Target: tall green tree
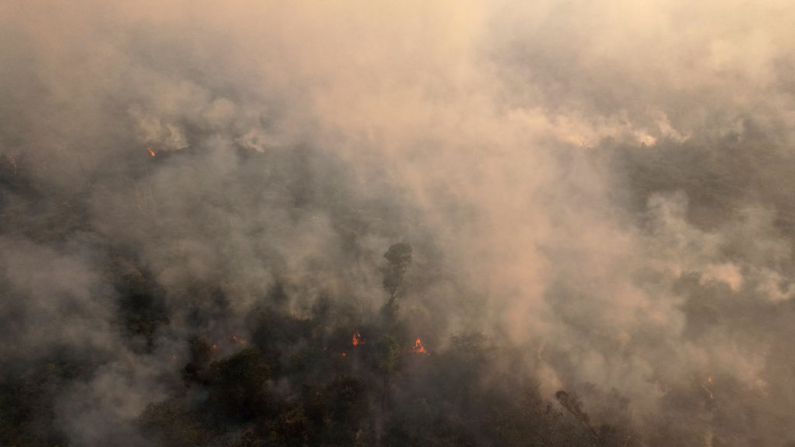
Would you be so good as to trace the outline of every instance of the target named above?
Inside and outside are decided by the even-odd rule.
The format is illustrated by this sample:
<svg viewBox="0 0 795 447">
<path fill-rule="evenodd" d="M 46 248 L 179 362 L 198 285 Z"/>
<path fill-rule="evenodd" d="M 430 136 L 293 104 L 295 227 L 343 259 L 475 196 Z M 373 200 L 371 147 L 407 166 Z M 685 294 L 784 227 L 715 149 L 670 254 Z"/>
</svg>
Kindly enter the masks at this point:
<svg viewBox="0 0 795 447">
<path fill-rule="evenodd" d="M 390 302 L 393 302 L 402 290 L 403 282 L 406 272 L 412 260 L 412 248 L 408 243 L 402 242 L 391 245 L 384 255 L 387 261 L 387 265 L 384 274 L 383 286 L 390 296 Z"/>
</svg>

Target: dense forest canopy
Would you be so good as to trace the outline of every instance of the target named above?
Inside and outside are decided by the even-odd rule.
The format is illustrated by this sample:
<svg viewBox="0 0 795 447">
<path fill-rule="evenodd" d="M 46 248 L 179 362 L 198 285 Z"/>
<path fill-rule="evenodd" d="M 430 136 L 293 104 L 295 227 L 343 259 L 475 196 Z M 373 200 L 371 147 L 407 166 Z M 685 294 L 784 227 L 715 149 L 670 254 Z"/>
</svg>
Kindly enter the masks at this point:
<svg viewBox="0 0 795 447">
<path fill-rule="evenodd" d="M 189 446 L 795 446 L 795 300 L 795 195 L 794 7 L 777 1 L 499 1 L 308 2 L 179 0 L 114 2 L 0 1 L 0 373 L 0 447 Z"/>
</svg>

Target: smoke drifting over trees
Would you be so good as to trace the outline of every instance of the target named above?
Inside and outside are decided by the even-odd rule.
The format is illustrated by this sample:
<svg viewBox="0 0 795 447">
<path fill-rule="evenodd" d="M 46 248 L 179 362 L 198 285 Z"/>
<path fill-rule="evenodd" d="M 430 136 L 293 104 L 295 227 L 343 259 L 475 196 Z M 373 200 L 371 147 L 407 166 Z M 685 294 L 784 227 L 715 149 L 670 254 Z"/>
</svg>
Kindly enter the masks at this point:
<svg viewBox="0 0 795 447">
<path fill-rule="evenodd" d="M 588 1 L 407 2 L 127 1 L 0 1 L 0 401 L 0 446 L 272 446 L 277 445 L 382 446 L 788 446 L 795 441 L 794 206 L 795 7 L 782 2 Z"/>
</svg>

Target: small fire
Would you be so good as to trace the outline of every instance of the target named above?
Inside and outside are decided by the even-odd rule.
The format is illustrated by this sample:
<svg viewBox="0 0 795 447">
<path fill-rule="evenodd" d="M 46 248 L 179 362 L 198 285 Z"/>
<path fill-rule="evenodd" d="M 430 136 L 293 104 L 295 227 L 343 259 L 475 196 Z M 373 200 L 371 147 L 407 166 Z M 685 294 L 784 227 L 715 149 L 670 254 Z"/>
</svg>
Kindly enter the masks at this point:
<svg viewBox="0 0 795 447">
<path fill-rule="evenodd" d="M 147 148 L 150 153 L 152 157 L 155 157 L 156 154 L 155 153 L 151 148 Z"/>
<path fill-rule="evenodd" d="M 342 354 L 342 357 L 346 357 L 346 353 L 344 351 Z"/>
<path fill-rule="evenodd" d="M 212 348 L 215 349 L 217 349 L 217 344 L 213 344 Z"/>
<path fill-rule="evenodd" d="M 246 344 L 247 342 L 247 340 L 243 339 L 239 339 L 235 336 L 232 337 L 232 338 L 235 343 Z"/>
<path fill-rule="evenodd" d="M 714 395 L 711 390 L 711 386 L 713 383 L 712 377 L 708 376 L 707 382 L 709 383 L 705 384 L 701 383 L 701 386 L 706 392 L 711 400 L 714 400 Z"/>
<path fill-rule="evenodd" d="M 361 344 L 365 344 L 365 342 L 361 337 L 361 336 L 358 332 L 354 332 L 352 342 L 353 346 L 357 346 Z"/>
<path fill-rule="evenodd" d="M 426 351 L 426 350 L 422 344 L 421 340 L 418 338 L 415 343 L 414 347 L 411 350 L 411 352 L 418 353 L 422 353 L 428 355 L 430 354 Z"/>
<path fill-rule="evenodd" d="M 323 351 L 326 351 L 327 349 L 327 347 L 325 347 L 324 346 Z"/>
</svg>

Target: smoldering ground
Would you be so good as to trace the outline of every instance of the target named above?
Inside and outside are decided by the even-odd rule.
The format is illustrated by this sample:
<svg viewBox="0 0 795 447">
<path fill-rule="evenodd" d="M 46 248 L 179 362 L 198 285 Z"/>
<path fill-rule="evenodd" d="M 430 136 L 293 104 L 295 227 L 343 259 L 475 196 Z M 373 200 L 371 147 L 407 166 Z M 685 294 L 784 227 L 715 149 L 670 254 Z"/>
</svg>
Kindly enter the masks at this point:
<svg viewBox="0 0 795 447">
<path fill-rule="evenodd" d="M 218 371 L 254 362 L 237 339 L 258 346 L 270 371 L 268 394 L 293 403 L 314 374 L 289 375 L 291 356 L 350 343 L 335 331 L 359 330 L 366 340 L 388 329 L 423 339 L 437 366 L 404 362 L 389 399 L 357 402 L 382 416 L 355 429 L 357 439 L 399 445 L 393 421 L 419 426 L 438 417 L 429 390 L 468 389 L 477 381 L 499 401 L 526 380 L 537 384 L 540 412 L 513 424 L 543 433 L 546 403 L 586 431 L 584 441 L 636 445 L 783 445 L 794 440 L 792 347 L 792 130 L 793 6 L 776 2 L 533 2 L 434 2 L 369 3 L 183 2 L 9 2 L 0 5 L 0 263 L 3 378 L 3 442 L 12 445 L 129 445 L 178 442 L 146 427 L 153 414 L 193 414 L 173 402 L 216 404 L 226 376 L 203 377 L 201 339 L 207 342 Z M 381 310 L 390 297 L 384 286 L 385 252 L 399 241 L 412 245 L 412 261 L 405 273 L 398 323 Z M 208 421 L 195 416 L 213 444 L 262 435 L 239 420 Z M 461 398 L 444 408 L 464 421 L 497 407 Z M 469 442 L 493 445 L 499 417 L 473 431 Z M 329 389 L 360 390 L 344 377 Z M 329 320 L 322 338 L 308 326 Z"/>
</svg>

